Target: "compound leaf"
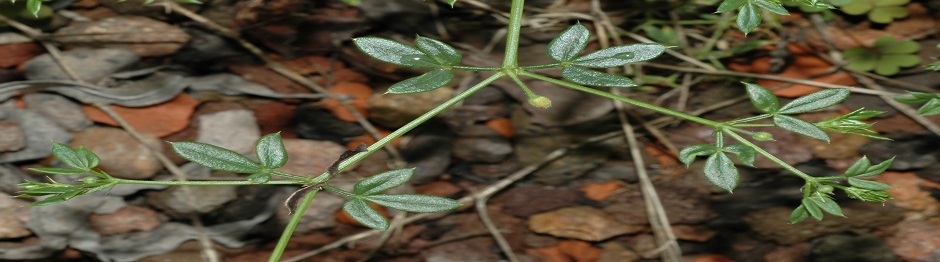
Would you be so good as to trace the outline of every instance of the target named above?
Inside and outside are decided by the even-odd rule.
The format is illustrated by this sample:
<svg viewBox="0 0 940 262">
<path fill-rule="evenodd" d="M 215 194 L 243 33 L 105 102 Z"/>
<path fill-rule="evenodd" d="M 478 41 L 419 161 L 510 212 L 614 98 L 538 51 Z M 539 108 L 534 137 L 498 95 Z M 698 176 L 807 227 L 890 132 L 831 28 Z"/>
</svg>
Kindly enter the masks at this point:
<svg viewBox="0 0 940 262">
<path fill-rule="evenodd" d="M 749 166 L 753 166 L 754 162 L 756 158 L 756 151 L 752 147 L 741 144 L 734 144 L 732 145 L 728 145 L 723 148 L 726 151 L 733 153 L 737 156 L 738 161 Z"/>
<path fill-rule="evenodd" d="M 430 57 L 436 60 L 441 64 L 451 66 L 458 64 L 462 59 L 461 53 L 450 45 L 434 39 L 419 36 L 416 41 L 416 47 L 421 51 Z"/>
<path fill-rule="evenodd" d="M 665 46 L 657 44 L 631 44 L 619 46 L 611 47 L 599 50 L 580 57 L 571 62 L 572 64 L 592 68 L 609 68 L 637 62 L 646 61 L 657 57 L 665 51 Z"/>
<path fill-rule="evenodd" d="M 809 217 L 809 214 L 804 206 L 802 204 L 795 209 L 793 211 L 789 217 L 789 222 L 792 224 L 798 223 L 804 220 Z"/>
<path fill-rule="evenodd" d="M 679 160 L 683 163 L 688 167 L 692 163 L 696 157 L 700 156 L 711 155 L 718 151 L 717 147 L 711 144 L 698 144 L 685 147 L 679 153 Z"/>
<path fill-rule="evenodd" d="M 754 30 L 761 22 L 761 18 L 760 9 L 751 3 L 747 3 L 741 7 L 736 20 L 736 23 L 741 31 L 746 34 Z"/>
<path fill-rule="evenodd" d="M 551 41 L 547 51 L 549 56 L 556 61 L 561 62 L 567 62 L 576 57 L 587 45 L 590 35 L 589 31 L 586 26 L 579 23 L 568 28 Z"/>
<path fill-rule="evenodd" d="M 444 86 L 452 81 L 454 77 L 453 71 L 442 69 L 436 69 L 438 70 L 433 70 L 419 76 L 407 79 L 397 83 L 388 88 L 388 93 L 398 94 L 417 93 L 430 91 Z"/>
<path fill-rule="evenodd" d="M 355 198 L 347 201 L 343 204 L 343 209 L 349 216 L 365 226 L 373 229 L 385 231 L 389 225 L 388 220 L 380 213 L 369 205 L 362 199 Z"/>
<path fill-rule="evenodd" d="M 753 105 L 760 110 L 767 113 L 776 113 L 780 109 L 778 99 L 774 94 L 765 88 L 759 85 L 751 83 L 742 82 L 746 87 L 747 93 Z"/>
<path fill-rule="evenodd" d="M 274 169 L 282 167 L 288 160 L 287 152 L 280 135 L 280 133 L 274 133 L 263 136 L 256 142 L 256 155 L 262 166 L 269 169 Z"/>
<path fill-rule="evenodd" d="M 605 73 L 592 70 L 577 66 L 568 66 L 562 69 L 562 77 L 575 83 L 592 86 L 617 87 L 631 87 L 637 85 L 630 79 L 623 76 Z"/>
<path fill-rule="evenodd" d="M 403 66 L 425 68 L 439 68 L 443 65 L 420 50 L 414 47 L 391 40 L 377 37 L 361 37 L 353 40 L 354 43 L 360 50 L 376 59 L 390 63 Z"/>
<path fill-rule="evenodd" d="M 828 135 L 821 129 L 811 123 L 792 117 L 784 115 L 778 115 L 773 117 L 774 123 L 779 127 L 792 132 L 813 138 L 829 142 L 830 139 Z"/>
<path fill-rule="evenodd" d="M 737 187 L 739 180 L 739 174 L 732 161 L 726 154 L 718 152 L 712 155 L 707 159 L 704 168 L 704 172 L 707 180 L 720 188 L 730 191 Z"/>
<path fill-rule="evenodd" d="M 810 112 L 826 108 L 841 102 L 849 96 L 850 92 L 848 89 L 841 88 L 837 89 L 827 89 L 812 93 L 798 98 L 780 108 L 779 113 L 784 114 L 793 114 Z"/>
<path fill-rule="evenodd" d="M 224 148 L 213 145 L 197 142 L 171 142 L 171 146 L 176 153 L 182 157 L 188 160 L 212 169 L 240 173 L 259 173 L 262 169 L 261 165 L 238 153 Z"/>
<path fill-rule="evenodd" d="M 894 187 L 887 184 L 875 181 L 865 180 L 852 177 L 847 179 L 847 182 L 854 187 L 871 190 L 878 191 L 886 190 Z"/>
<path fill-rule="evenodd" d="M 441 212 L 458 208 L 461 205 L 459 201 L 443 197 L 429 195 L 413 194 L 380 194 L 376 195 L 370 195 L 365 197 L 366 200 L 373 202 L 382 206 L 409 212 L 422 213 L 430 213 Z"/>
<path fill-rule="evenodd" d="M 405 169 L 401 169 L 388 171 L 368 177 L 355 184 L 354 189 L 354 194 L 362 196 L 374 195 L 388 190 L 406 183 L 414 175 L 414 168 L 409 168 Z"/>
</svg>

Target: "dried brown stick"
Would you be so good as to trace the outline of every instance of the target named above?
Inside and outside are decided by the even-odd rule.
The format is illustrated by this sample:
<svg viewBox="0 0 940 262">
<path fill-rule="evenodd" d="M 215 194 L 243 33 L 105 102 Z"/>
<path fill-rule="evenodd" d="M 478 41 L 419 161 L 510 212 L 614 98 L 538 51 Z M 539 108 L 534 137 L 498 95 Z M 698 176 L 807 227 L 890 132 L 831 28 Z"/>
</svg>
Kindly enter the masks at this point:
<svg viewBox="0 0 940 262">
<path fill-rule="evenodd" d="M 668 220 L 667 214 L 646 169 L 633 126 L 627 117 L 624 103 L 615 99 L 614 103 L 624 136 L 629 146 L 631 155 L 640 181 L 640 186 L 649 221 L 657 243 L 660 247 L 661 260 L 669 262 L 674 261 L 681 261 L 682 252 L 677 243 L 675 235 Z M 593 16 L 600 18 L 594 21 L 600 24 L 597 31 L 600 36 L 604 36 L 605 30 L 611 35 L 616 35 L 618 28 L 611 23 L 609 18 L 601 8 L 599 0 L 591 0 Z M 611 93 L 622 96 L 620 89 L 613 89 Z M 617 36 L 612 40 L 619 44 L 623 44 Z M 644 254 L 644 257 L 650 257 L 657 254 Z M 606 42 L 602 42 L 602 48 L 606 48 Z M 661 141 L 669 142 L 664 136 Z"/>
<path fill-rule="evenodd" d="M 153 148 L 145 142 L 145 138 L 138 132 L 125 120 L 108 105 L 104 104 L 93 105 L 113 119 L 153 155 L 175 176 L 177 180 L 185 181 L 187 176 L 183 171 L 170 160 L 162 154 L 162 151 Z M 77 82 L 86 84 L 71 67 L 64 63 L 61 55 L 61 51 L 54 45 L 43 40 L 39 40 L 43 34 L 41 31 L 37 30 L 23 24 L 0 15 L 0 20 L 9 24 L 41 43 L 56 63 L 70 79 Z M 212 243 L 203 225 L 200 217 L 195 213 L 190 215 L 193 225 L 198 232 L 198 240 L 202 249 L 201 252 L 206 260 L 214 262 L 221 261 L 217 251 L 213 248 Z M 189 199 L 188 203 L 192 203 L 196 200 L 190 189 L 184 186 L 182 189 L 185 196 Z"/>
<path fill-rule="evenodd" d="M 542 160 L 524 167 L 504 178 L 471 195 L 462 197 L 458 201 L 462 204 L 469 205 L 474 204 L 475 199 L 485 196 L 491 196 L 499 192 L 515 182 L 524 178 L 533 172 L 553 161 L 558 159 L 565 155 L 569 152 L 582 146 L 607 140 L 618 136 L 623 133 L 618 131 L 595 136 L 584 140 L 579 143 L 566 146 L 555 150 L 546 155 Z M 368 238 L 381 233 L 381 231 L 375 230 L 370 230 L 343 238 L 334 242 L 311 251 L 283 260 L 285 262 L 295 262 L 303 260 L 332 249 L 338 248 L 346 244 Z M 404 219 L 403 223 L 407 224 L 423 219 L 440 217 L 454 211 L 443 213 L 428 213 L 411 215 Z"/>
<path fill-rule="evenodd" d="M 357 122 L 374 138 L 378 140 L 383 138 L 383 135 L 363 116 L 353 107 L 350 101 L 346 97 L 335 94 L 317 84 L 306 77 L 289 68 L 283 64 L 270 58 L 258 47 L 241 37 L 237 32 L 208 19 L 196 13 L 182 7 L 177 3 L 173 1 L 164 1 L 157 3 L 170 10 L 208 27 L 235 41 L 259 59 L 268 67 L 274 71 L 314 91 L 325 94 L 331 98 L 337 100 L 346 110 L 350 112 Z M 391 146 L 386 146 L 385 148 L 393 159 L 398 163 L 403 162 L 403 158 L 400 152 L 395 148 Z"/>
</svg>

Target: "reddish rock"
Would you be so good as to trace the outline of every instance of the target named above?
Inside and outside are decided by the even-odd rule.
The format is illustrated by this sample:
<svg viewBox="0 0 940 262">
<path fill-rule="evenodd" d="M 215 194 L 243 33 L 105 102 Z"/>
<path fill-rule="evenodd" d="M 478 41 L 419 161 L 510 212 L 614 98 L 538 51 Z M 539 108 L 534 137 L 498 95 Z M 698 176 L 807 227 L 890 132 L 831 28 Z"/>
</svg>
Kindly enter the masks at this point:
<svg viewBox="0 0 940 262">
<path fill-rule="evenodd" d="M 781 246 L 768 253 L 764 257 L 764 261 L 785 262 L 801 262 L 805 261 L 805 254 L 809 251 L 813 244 L 807 243 L 801 243 L 791 246 Z"/>
<path fill-rule="evenodd" d="M 339 83 L 329 89 L 334 94 L 351 96 L 349 103 L 361 116 L 368 117 L 366 109 L 368 107 L 369 99 L 373 92 L 373 90 L 368 86 L 364 84 L 351 82 L 342 82 L 344 83 Z M 334 99 L 329 99 L 324 102 L 323 107 L 324 108 L 332 112 L 339 119 L 349 122 L 355 122 L 356 120 L 351 112 L 340 102 Z"/>
<path fill-rule="evenodd" d="M 25 136 L 22 129 L 16 123 L 5 120 L 0 120 L 0 152 L 4 152 L 15 151 L 22 149 L 26 146 Z"/>
<path fill-rule="evenodd" d="M 346 151 L 346 148 L 333 142 L 301 139 L 284 139 L 284 143 L 289 157 L 287 164 L 278 170 L 297 175 L 310 175 L 315 176 L 324 172 L 340 155 Z"/>
<path fill-rule="evenodd" d="M 31 42 L 24 42 L 22 43 L 13 43 L 0 45 L 0 57 L 4 58 L 0 60 L 0 68 L 8 68 L 17 66 L 31 59 L 44 53 L 44 49 L 40 47 L 35 43 Z"/>
<path fill-rule="evenodd" d="M 552 261 L 565 262 L 569 261 L 582 262 L 592 262 L 597 261 L 601 258 L 603 251 L 587 242 L 575 240 L 566 240 L 564 241 L 560 241 L 557 245 L 549 247 L 533 249 L 527 249 L 526 254 L 536 258 L 539 261 Z"/>
<path fill-rule="evenodd" d="M 100 156 L 100 168 L 112 176 L 129 179 L 147 179 L 152 177 L 163 168 L 162 164 L 154 157 L 146 147 L 122 129 L 102 127 L 92 127 L 77 133 L 69 145 L 73 147 L 83 146 Z M 159 139 L 151 136 L 145 135 L 148 145 L 160 152 L 163 144 Z"/>
<path fill-rule="evenodd" d="M 894 234 L 887 238 L 886 242 L 891 247 L 894 252 L 906 261 L 926 262 L 935 261 L 940 261 L 940 230 L 940 225 L 925 221 L 909 219 L 896 225 Z"/>
<path fill-rule="evenodd" d="M 619 235 L 638 232 L 643 230 L 644 226 L 632 226 L 621 223 L 602 210 L 597 208 L 585 206 L 577 206 L 564 208 L 531 216 L 528 221 L 530 230 L 539 233 L 549 234 L 554 236 L 578 239 L 589 241 L 601 241 Z"/>
<path fill-rule="evenodd" d="M 705 242 L 713 238 L 717 233 L 716 231 L 704 226 L 680 225 L 673 225 L 672 228 L 677 238 L 681 240 L 691 241 L 698 242 Z"/>
<path fill-rule="evenodd" d="M 138 231 L 149 231 L 159 226 L 168 221 L 168 217 L 153 210 L 148 208 L 136 206 L 127 206 L 115 212 L 108 214 L 91 214 L 88 218 L 90 225 L 99 233 L 103 235 L 117 234 Z"/>
<path fill-rule="evenodd" d="M 297 138 L 291 125 L 291 121 L 294 117 L 296 106 L 283 103 L 276 101 L 271 101 L 263 104 L 259 104 L 251 108 L 260 128 L 262 134 L 268 134 L 277 132 L 281 132 L 281 136 L 284 138 Z"/>
<path fill-rule="evenodd" d="M 29 208 L 22 208 L 29 203 L 6 194 L 0 193 L 0 239 L 20 238 L 29 236 L 33 234 L 26 226 L 25 223 L 29 217 Z"/>
</svg>

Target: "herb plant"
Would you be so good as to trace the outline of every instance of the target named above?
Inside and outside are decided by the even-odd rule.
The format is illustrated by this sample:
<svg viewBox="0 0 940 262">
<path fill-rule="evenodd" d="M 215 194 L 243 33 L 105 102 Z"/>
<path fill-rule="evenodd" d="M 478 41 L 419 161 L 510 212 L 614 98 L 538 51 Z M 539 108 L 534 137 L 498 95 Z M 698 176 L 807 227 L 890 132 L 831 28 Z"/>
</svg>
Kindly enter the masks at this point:
<svg viewBox="0 0 940 262">
<path fill-rule="evenodd" d="M 217 146 L 194 142 L 174 142 L 171 147 L 182 157 L 212 169 L 247 174 L 245 181 L 146 181 L 115 178 L 95 168 L 100 160 L 95 154 L 82 147 L 74 148 L 55 143 L 53 150 L 55 157 L 68 167 L 62 168 L 35 168 L 39 172 L 64 175 L 91 174 L 75 184 L 27 182 L 20 185 L 24 190 L 22 197 L 47 196 L 32 205 L 49 205 L 122 184 L 209 186 L 218 185 L 303 185 L 285 202 L 293 214 L 269 261 L 280 261 L 291 235 L 318 192 L 323 189 L 350 198 L 343 206 L 344 211 L 365 226 L 382 230 L 388 228 L 388 220 L 367 204 L 372 203 L 409 212 L 440 212 L 457 208 L 460 202 L 440 197 L 410 194 L 382 194 L 388 190 L 405 183 L 412 177 L 413 169 L 400 169 L 377 174 L 359 181 L 350 192 L 331 186 L 329 181 L 341 172 L 413 129 L 501 78 L 509 77 L 527 94 L 529 104 L 550 111 L 551 98 L 536 94 L 523 83 L 522 78 L 534 79 L 603 97 L 714 128 L 714 143 L 689 146 L 679 151 L 679 159 L 688 166 L 698 156 L 706 157 L 704 172 L 708 181 L 725 190 L 732 191 L 739 185 L 739 174 L 731 155 L 741 164 L 752 165 L 758 156 L 766 158 L 805 180 L 801 205 L 797 206 L 789 220 L 795 223 L 810 217 L 822 219 L 824 213 L 842 216 L 839 206 L 832 197 L 835 190 L 842 190 L 851 198 L 872 202 L 884 202 L 892 196 L 883 191 L 891 187 L 882 183 L 861 179 L 877 175 L 890 167 L 891 159 L 873 165 L 865 156 L 860 159 L 841 176 L 815 177 L 793 167 L 762 148 L 759 144 L 773 142 L 770 133 L 752 130 L 756 128 L 776 127 L 815 139 L 830 141 L 827 131 L 861 135 L 881 139 L 863 120 L 879 115 L 879 111 L 860 109 L 844 115 L 813 123 L 798 118 L 799 114 L 821 110 L 840 103 L 850 94 L 847 89 L 828 89 L 801 97 L 782 105 L 774 95 L 763 87 L 753 84 L 743 83 L 751 102 L 763 114 L 722 122 L 714 121 L 607 92 L 606 87 L 621 88 L 636 86 L 629 77 L 594 70 L 600 68 L 612 68 L 655 59 L 666 51 L 668 47 L 658 44 L 631 44 L 606 48 L 583 54 L 590 37 L 590 31 L 582 24 L 572 25 L 549 43 L 546 53 L 553 63 L 540 65 L 518 65 L 518 55 L 524 0 L 512 0 L 506 38 L 505 57 L 500 67 L 477 67 L 459 65 L 463 57 L 458 50 L 441 41 L 419 36 L 412 45 L 377 37 L 362 37 L 352 40 L 359 49 L 378 60 L 402 66 L 426 69 L 426 73 L 397 83 L 389 88 L 388 93 L 401 94 L 425 92 L 439 88 L 454 80 L 454 70 L 486 72 L 489 76 L 371 145 L 347 152 L 321 174 L 313 178 L 277 171 L 289 158 L 278 134 L 268 134 L 257 141 L 255 151 L 257 160 Z M 738 26 L 748 33 L 760 22 L 760 9 L 786 15 L 778 0 L 725 0 L 719 8 L 720 13 L 739 9 Z M 547 76 L 537 71 L 560 67 L 563 80 Z M 802 0 L 817 7 L 826 3 L 816 0 Z M 275 176 L 286 180 L 273 180 Z"/>
<path fill-rule="evenodd" d="M 873 47 L 869 48 L 858 47 L 849 49 L 844 52 L 844 57 L 848 61 L 847 68 L 862 71 L 873 71 L 878 74 L 888 76 L 896 74 L 904 67 L 911 67 L 919 64 L 921 60 L 917 53 L 921 47 L 917 42 L 909 40 L 897 42 L 893 37 L 887 36 L 876 40 Z"/>
<path fill-rule="evenodd" d="M 839 6 L 843 12 L 853 15 L 862 15 L 867 14 L 868 19 L 873 22 L 880 23 L 889 23 L 897 19 L 907 17 L 909 14 L 905 6 L 911 0 L 856 0 L 846 1 L 842 0 L 832 4 Z"/>
</svg>

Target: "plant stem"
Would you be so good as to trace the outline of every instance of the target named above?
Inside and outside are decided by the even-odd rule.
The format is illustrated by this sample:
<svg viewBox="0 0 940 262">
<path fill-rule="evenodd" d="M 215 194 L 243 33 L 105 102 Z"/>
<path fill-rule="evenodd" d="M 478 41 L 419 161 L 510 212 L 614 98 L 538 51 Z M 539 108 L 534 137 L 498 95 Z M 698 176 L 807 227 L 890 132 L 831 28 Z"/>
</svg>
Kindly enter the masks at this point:
<svg viewBox="0 0 940 262">
<path fill-rule="evenodd" d="M 474 71 L 496 71 L 501 69 L 499 68 L 485 67 L 465 66 L 452 66 L 451 68 L 455 70 Z"/>
<path fill-rule="evenodd" d="M 293 233 L 298 225 L 303 215 L 309 207 L 316 194 L 320 190 L 313 190 L 304 197 L 301 203 L 294 211 L 279 240 L 268 261 L 271 262 L 279 262 L 287 246 Z"/>
<path fill-rule="evenodd" d="M 780 159 L 768 152 L 762 148 L 754 144 L 745 138 L 734 132 L 726 129 L 723 132 L 743 144 L 750 147 L 760 154 L 787 170 L 804 179 L 809 183 L 816 183 L 817 179 L 799 170 Z"/>
<path fill-rule="evenodd" d="M 674 116 L 680 118 L 697 123 L 713 127 L 718 127 L 721 123 L 681 112 L 658 106 L 632 99 L 615 95 L 614 94 L 561 80 L 548 77 L 535 73 L 524 71 L 520 71 L 519 75 L 525 76 L 552 83 L 580 91 L 608 98 L 616 100 L 635 106 L 655 111 L 662 114 Z"/>
<path fill-rule="evenodd" d="M 502 67 L 504 69 L 514 69 L 518 67 L 518 51 L 524 3 L 524 0 L 512 0 L 509 21 L 507 26 L 506 45 Z"/>
<path fill-rule="evenodd" d="M 153 185 L 182 186 L 235 186 L 256 185 L 260 185 L 257 183 L 253 183 L 249 181 L 175 181 L 162 181 L 140 180 L 133 180 L 116 178 L 112 178 L 114 183 L 119 184 L 130 184 Z M 271 180 L 263 184 L 266 185 L 297 185 L 304 184 L 306 180 Z"/>
<path fill-rule="evenodd" d="M 337 172 L 340 172 L 348 167 L 357 163 L 366 157 L 379 150 L 394 140 L 441 113 L 502 77 L 507 75 L 502 72 L 496 72 L 496 73 L 473 86 L 468 89 L 415 119 L 368 147 L 366 151 L 355 155 L 340 163 L 337 168 Z M 284 231 L 269 261 L 278 261 L 291 237 L 293 232 L 307 208 L 311 205 L 314 194 L 319 190 L 313 190 L 301 201 Z M 311 180 L 311 184 L 326 182 L 330 177 L 329 173 L 325 172 Z"/>
<path fill-rule="evenodd" d="M 554 63 L 552 64 L 539 65 L 529 66 L 522 66 L 521 69 L 526 70 L 534 70 L 543 69 L 556 68 L 561 67 L 561 63 Z"/>
</svg>

